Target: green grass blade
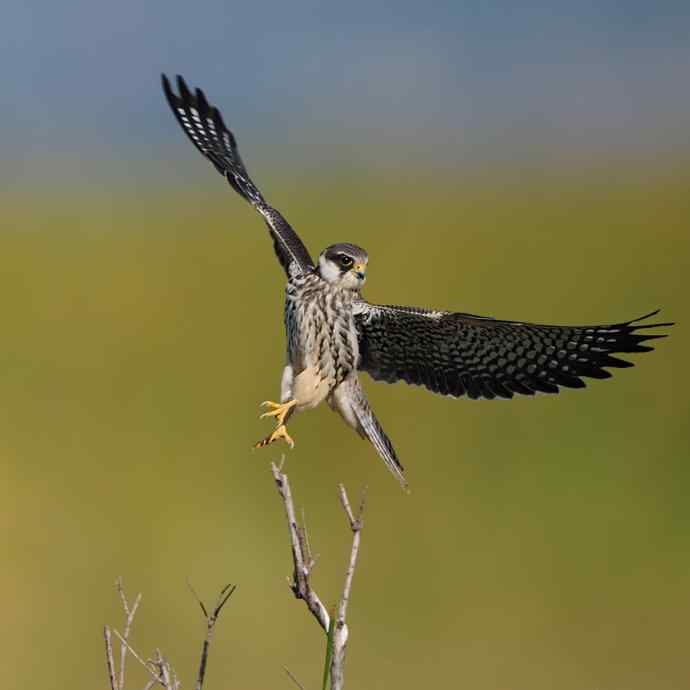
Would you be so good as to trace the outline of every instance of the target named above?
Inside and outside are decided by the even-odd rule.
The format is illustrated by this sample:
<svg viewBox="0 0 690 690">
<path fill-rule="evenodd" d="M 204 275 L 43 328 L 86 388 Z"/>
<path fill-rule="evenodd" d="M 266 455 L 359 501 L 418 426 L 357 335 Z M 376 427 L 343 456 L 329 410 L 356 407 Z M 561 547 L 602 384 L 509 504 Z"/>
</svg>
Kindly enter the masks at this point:
<svg viewBox="0 0 690 690">
<path fill-rule="evenodd" d="M 335 624 L 335 612 L 332 612 L 331 614 L 327 638 L 325 664 L 323 677 L 322 690 L 328 690 L 330 684 L 329 683 L 330 670 L 333 657 L 333 648 Z"/>
</svg>

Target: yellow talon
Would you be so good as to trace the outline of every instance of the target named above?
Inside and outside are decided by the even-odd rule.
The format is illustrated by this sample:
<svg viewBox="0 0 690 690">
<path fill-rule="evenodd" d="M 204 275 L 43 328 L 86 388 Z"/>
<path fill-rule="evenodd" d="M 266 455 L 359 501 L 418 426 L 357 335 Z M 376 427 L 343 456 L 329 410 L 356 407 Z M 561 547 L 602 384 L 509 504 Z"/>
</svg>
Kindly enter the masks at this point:
<svg viewBox="0 0 690 690">
<path fill-rule="evenodd" d="M 261 407 L 268 407 L 272 409 L 260 415 L 260 418 L 275 417 L 278 426 L 284 425 L 287 416 L 290 410 L 297 404 L 297 400 L 291 400 L 284 403 L 277 403 L 270 401 L 265 401 L 261 403 Z"/>
<path fill-rule="evenodd" d="M 291 449 L 294 448 L 294 441 L 288 433 L 285 424 L 280 424 L 270 435 L 255 444 L 254 448 L 262 448 L 282 438 L 288 444 Z"/>
</svg>

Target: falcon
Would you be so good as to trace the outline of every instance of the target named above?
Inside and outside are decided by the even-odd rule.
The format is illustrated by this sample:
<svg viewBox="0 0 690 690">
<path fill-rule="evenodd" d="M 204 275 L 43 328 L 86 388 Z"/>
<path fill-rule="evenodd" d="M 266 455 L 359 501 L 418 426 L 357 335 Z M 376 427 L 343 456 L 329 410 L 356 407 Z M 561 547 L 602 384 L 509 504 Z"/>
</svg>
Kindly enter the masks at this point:
<svg viewBox="0 0 690 690">
<path fill-rule="evenodd" d="M 210 104 L 200 88 L 192 92 L 178 75 L 176 93 L 165 75 L 161 75 L 164 93 L 175 117 L 194 145 L 226 179 L 232 188 L 258 211 L 268 228 L 278 259 L 286 274 L 284 321 L 287 339 L 287 355 L 280 388 L 280 402 L 267 401 L 261 404 L 267 410 L 261 416 L 275 419 L 274 431 L 254 446 L 261 448 L 281 439 L 294 446 L 286 425 L 292 414 L 317 407 L 324 400 L 364 438 L 369 440 L 388 468 L 405 487 L 403 469 L 391 442 L 370 407 L 358 375 L 363 370 L 376 380 L 391 383 L 399 381 L 423 386 L 433 392 L 456 398 L 489 399 L 559 393 L 559 388 L 584 388 L 583 377 L 602 379 L 612 377 L 608 369 L 634 366 L 613 354 L 646 352 L 654 349 L 643 342 L 667 336 L 649 333 L 648 329 L 667 327 L 672 323 L 641 323 L 659 311 L 632 320 L 603 325 L 581 326 L 542 325 L 425 308 L 371 304 L 361 297 L 368 269 L 368 253 L 354 243 L 336 243 L 323 250 L 315 263 L 302 241 L 283 216 L 267 202 L 251 179 L 240 156 L 235 137 L 225 125 L 219 110 Z"/>
</svg>

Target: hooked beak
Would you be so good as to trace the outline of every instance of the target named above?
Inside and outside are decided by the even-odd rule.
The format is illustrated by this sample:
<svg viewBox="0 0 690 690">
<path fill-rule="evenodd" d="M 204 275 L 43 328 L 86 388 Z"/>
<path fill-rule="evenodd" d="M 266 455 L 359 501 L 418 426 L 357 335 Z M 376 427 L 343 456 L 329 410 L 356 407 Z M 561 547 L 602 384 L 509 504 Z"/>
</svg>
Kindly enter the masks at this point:
<svg viewBox="0 0 690 690">
<path fill-rule="evenodd" d="M 366 277 L 366 264 L 362 263 L 359 263 L 354 265 L 352 269 L 359 280 L 364 281 Z"/>
</svg>

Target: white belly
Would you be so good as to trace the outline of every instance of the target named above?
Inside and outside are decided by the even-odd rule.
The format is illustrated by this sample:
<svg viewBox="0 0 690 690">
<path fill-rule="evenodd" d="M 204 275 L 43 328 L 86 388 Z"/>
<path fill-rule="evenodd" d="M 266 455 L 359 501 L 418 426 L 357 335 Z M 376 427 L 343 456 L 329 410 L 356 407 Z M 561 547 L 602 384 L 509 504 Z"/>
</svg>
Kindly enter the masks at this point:
<svg viewBox="0 0 690 690">
<path fill-rule="evenodd" d="M 335 384 L 334 378 L 324 378 L 322 373 L 315 367 L 311 366 L 306 368 L 293 379 L 292 386 L 291 397 L 297 401 L 297 410 L 299 411 L 316 407 L 319 404 L 327 397 Z"/>
</svg>

